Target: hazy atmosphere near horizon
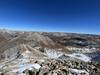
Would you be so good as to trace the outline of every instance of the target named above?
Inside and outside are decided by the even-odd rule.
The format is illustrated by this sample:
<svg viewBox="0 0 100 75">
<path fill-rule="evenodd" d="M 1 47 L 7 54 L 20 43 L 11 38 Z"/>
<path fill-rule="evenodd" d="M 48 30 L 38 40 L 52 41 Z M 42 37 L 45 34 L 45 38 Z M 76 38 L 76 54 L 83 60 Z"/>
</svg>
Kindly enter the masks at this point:
<svg viewBox="0 0 100 75">
<path fill-rule="evenodd" d="M 96 34 L 100 34 L 100 0 L 0 0 L 0 29 L 4 28 L 6 29 L 17 30 L 34 31 L 41 31 L 58 32 L 65 32 L 82 33 L 87 33 Z"/>
</svg>

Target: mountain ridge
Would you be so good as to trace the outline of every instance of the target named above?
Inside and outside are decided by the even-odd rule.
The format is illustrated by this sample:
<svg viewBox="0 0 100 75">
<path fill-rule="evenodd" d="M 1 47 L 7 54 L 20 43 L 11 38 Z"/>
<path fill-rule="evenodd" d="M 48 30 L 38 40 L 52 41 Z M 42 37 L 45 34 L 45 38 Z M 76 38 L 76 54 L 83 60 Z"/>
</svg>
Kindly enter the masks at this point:
<svg viewBox="0 0 100 75">
<path fill-rule="evenodd" d="M 91 70 L 90 71 L 87 65 L 89 65 L 88 63 L 91 63 L 91 62 L 96 62 L 96 63 L 93 63 L 90 65 L 91 67 L 90 68 L 92 69 L 92 66 L 91 65 L 99 65 L 97 63 L 100 62 L 100 60 L 97 60 L 99 58 L 99 55 L 98 54 L 100 53 L 100 36 L 99 35 L 90 35 L 90 34 L 77 34 L 78 33 L 74 34 L 74 33 L 62 33 L 62 32 L 30 32 L 28 31 L 28 32 L 26 31 L 25 33 L 24 31 L 8 31 L 8 30 L 4 30 L 4 31 L 0 30 L 0 62 L 1 64 L 0 64 L 0 72 L 5 73 L 5 75 L 16 75 L 16 74 L 13 74 L 13 73 L 17 73 L 17 75 L 25 75 L 25 74 L 23 74 L 23 72 L 24 70 L 27 70 L 27 69 L 31 71 L 30 68 L 33 70 L 34 68 L 37 68 L 37 65 L 39 68 L 38 68 L 40 70 L 40 72 L 38 71 L 40 74 L 35 74 L 35 75 L 40 75 L 46 71 L 43 70 L 46 66 L 47 68 L 51 69 L 52 71 L 50 71 L 50 72 L 48 71 L 50 74 L 47 75 L 53 75 L 53 74 L 51 74 L 52 73 L 52 71 L 54 71 L 54 70 L 52 70 L 52 69 L 54 65 L 57 67 L 57 66 L 59 66 L 60 69 L 62 69 L 63 67 L 70 66 L 71 68 L 67 67 L 67 70 L 66 71 L 68 71 L 68 73 L 71 73 L 66 75 L 73 75 L 73 71 L 75 74 L 77 74 L 77 75 L 81 75 L 81 73 L 87 73 L 83 75 L 88 75 L 93 72 Z M 88 68 L 89 72 L 86 69 L 85 70 L 82 69 L 82 70 L 80 70 L 82 65 L 84 67 L 84 65 L 82 63 L 85 63 L 85 66 L 87 66 L 87 67 L 84 68 Z M 75 63 L 78 63 L 81 64 L 80 66 L 80 69 L 77 69 L 76 67 L 72 67 L 75 66 Z M 59 75 L 63 75 L 66 74 L 67 72 L 62 73 L 63 71 L 62 70 L 59 70 L 59 71 L 61 71 L 62 74 Z M 98 69 L 98 73 L 100 71 L 99 68 L 97 66 L 94 67 Z M 71 63 L 66 65 L 66 61 L 68 63 L 70 62 Z M 70 65 L 72 65 L 72 63 L 74 63 L 74 65 L 73 66 L 70 66 Z M 60 66 L 59 65 L 62 65 L 63 67 Z M 57 65 L 57 62 L 59 65 Z M 51 68 L 50 65 L 52 65 Z M 66 65 L 66 66 L 63 66 L 63 65 Z M 10 74 L 7 74 L 7 73 L 10 73 Z M 51 62 L 52 64 L 50 64 Z M 47 65 L 48 63 L 49 65 Z M 34 70 L 35 72 L 36 70 Z M 58 70 L 56 70 L 58 72 Z M 29 75 L 31 75 L 30 73 Z M 42 74 L 45 75 L 45 74 Z M 13 67 L 12 66 L 13 65 Z"/>
</svg>

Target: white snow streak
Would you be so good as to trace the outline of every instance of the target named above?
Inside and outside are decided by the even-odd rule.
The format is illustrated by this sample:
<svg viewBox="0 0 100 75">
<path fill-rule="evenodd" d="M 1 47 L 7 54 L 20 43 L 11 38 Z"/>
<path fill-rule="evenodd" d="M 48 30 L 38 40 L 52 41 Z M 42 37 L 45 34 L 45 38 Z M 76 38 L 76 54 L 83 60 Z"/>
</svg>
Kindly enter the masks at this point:
<svg viewBox="0 0 100 75">
<path fill-rule="evenodd" d="M 74 58 L 79 59 L 86 62 L 91 61 L 91 58 L 83 54 L 77 53 L 74 53 L 70 54 L 64 54 L 67 56 Z"/>
<path fill-rule="evenodd" d="M 87 71 L 83 70 L 73 69 L 69 69 L 70 72 L 69 75 L 73 75 L 73 73 L 76 75 L 76 74 L 79 75 L 83 75 L 81 74 L 85 75 L 89 75 L 89 73 Z"/>
</svg>

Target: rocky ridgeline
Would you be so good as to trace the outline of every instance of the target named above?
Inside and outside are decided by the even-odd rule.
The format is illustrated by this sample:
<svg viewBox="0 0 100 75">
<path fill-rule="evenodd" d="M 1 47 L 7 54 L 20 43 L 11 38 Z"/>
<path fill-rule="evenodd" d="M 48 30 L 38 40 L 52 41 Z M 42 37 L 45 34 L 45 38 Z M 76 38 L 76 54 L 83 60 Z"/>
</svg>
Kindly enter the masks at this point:
<svg viewBox="0 0 100 75">
<path fill-rule="evenodd" d="M 24 73 L 27 73 L 29 75 L 95 75 L 93 74 L 97 75 L 100 75 L 100 68 L 95 67 L 99 65 L 92 63 L 77 62 L 73 61 L 70 61 L 64 62 L 57 60 L 49 60 L 46 62 L 41 64 L 42 67 L 38 70 L 32 69 L 34 70 L 25 70 Z"/>
<path fill-rule="evenodd" d="M 28 68 L 22 71 L 22 74 L 20 74 L 17 72 L 11 72 L 13 71 L 9 72 L 7 72 L 3 73 L 2 71 L 1 75 L 100 75 L 100 67 L 99 63 L 93 62 L 89 62 L 75 61 L 65 61 L 53 59 L 49 59 L 45 60 L 45 62 L 35 61 L 34 63 L 39 65 L 36 66 L 40 68 L 33 67 L 30 69 Z"/>
</svg>

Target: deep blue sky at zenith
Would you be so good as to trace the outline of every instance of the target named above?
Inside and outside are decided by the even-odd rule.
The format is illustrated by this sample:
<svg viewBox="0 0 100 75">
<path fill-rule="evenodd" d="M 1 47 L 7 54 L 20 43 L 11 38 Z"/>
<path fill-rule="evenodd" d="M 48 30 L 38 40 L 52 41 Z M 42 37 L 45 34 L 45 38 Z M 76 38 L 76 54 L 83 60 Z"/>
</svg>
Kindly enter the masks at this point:
<svg viewBox="0 0 100 75">
<path fill-rule="evenodd" d="M 85 33 L 89 33 L 100 34 L 100 0 L 0 0 L 0 28 L 3 28 L 17 30 L 21 30 L 38 31 L 46 31 L 63 32 L 72 32 Z"/>
</svg>

